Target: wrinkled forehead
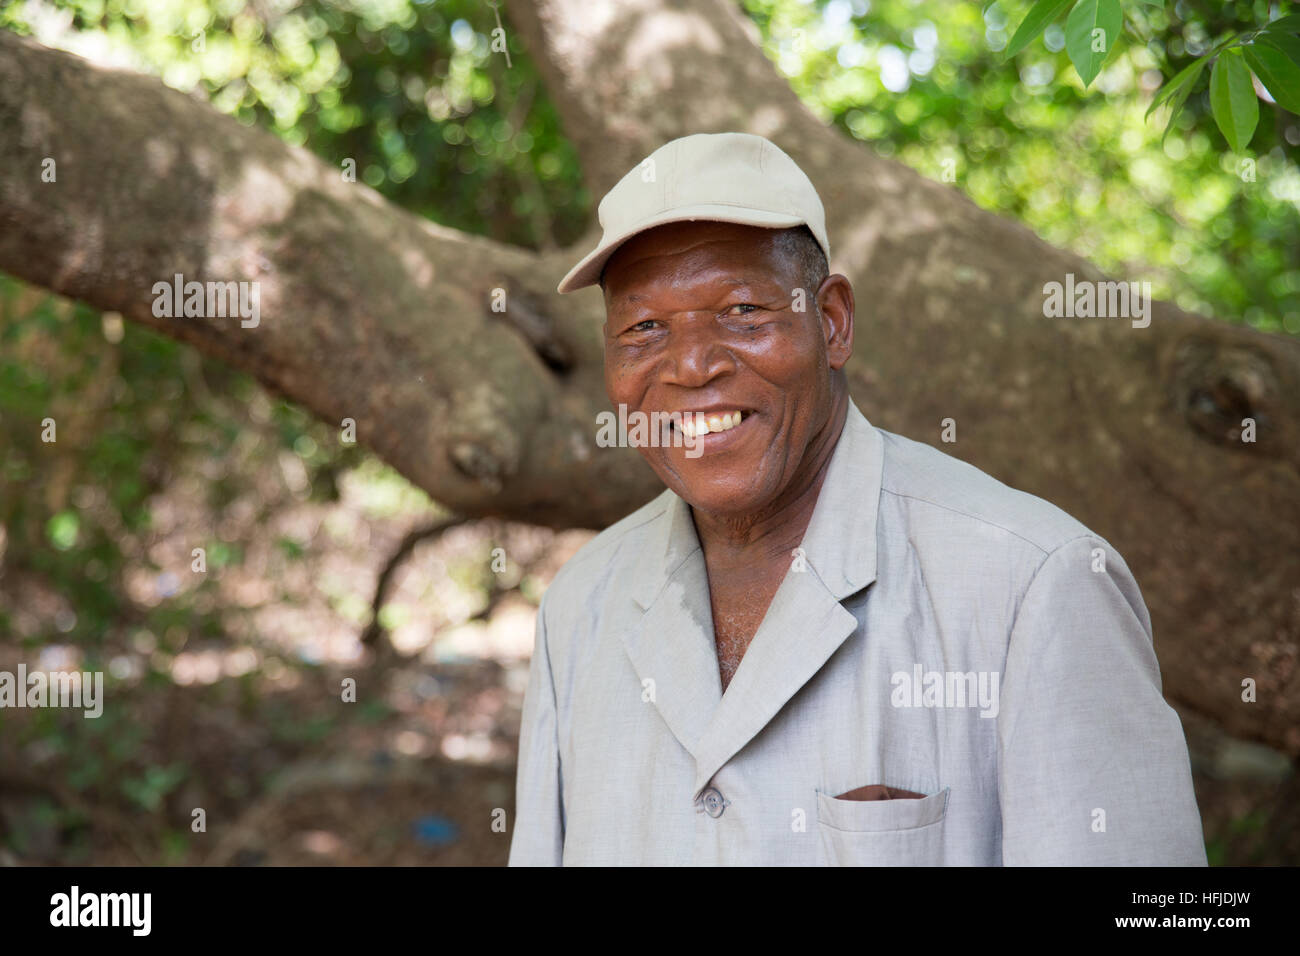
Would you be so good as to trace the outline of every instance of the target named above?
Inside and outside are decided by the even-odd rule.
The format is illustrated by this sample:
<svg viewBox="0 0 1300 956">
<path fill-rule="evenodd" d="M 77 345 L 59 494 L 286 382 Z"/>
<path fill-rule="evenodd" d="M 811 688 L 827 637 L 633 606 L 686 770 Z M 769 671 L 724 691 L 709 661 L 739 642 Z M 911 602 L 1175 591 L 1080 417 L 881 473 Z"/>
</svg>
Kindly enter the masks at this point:
<svg viewBox="0 0 1300 956">
<path fill-rule="evenodd" d="M 635 236 L 619 248 L 606 264 L 604 275 L 607 307 L 617 307 L 625 303 L 643 302 L 653 295 L 716 286 L 768 283 L 781 284 L 787 267 L 777 241 L 783 230 L 707 221 L 662 224 Z"/>
</svg>

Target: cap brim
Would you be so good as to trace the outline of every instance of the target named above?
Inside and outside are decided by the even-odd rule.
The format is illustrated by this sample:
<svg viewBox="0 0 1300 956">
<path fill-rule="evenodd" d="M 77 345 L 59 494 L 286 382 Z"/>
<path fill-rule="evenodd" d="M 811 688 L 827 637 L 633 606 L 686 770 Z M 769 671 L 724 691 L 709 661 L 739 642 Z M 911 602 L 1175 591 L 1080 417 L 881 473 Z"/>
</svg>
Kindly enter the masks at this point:
<svg viewBox="0 0 1300 956">
<path fill-rule="evenodd" d="M 641 232 L 668 223 L 699 220 L 727 222 L 766 228 L 787 228 L 807 224 L 803 218 L 786 214 L 724 204 L 701 204 L 693 206 L 677 208 L 650 218 L 618 235 L 606 239 L 594 250 L 577 263 L 557 286 L 557 291 L 562 294 L 597 284 L 602 268 L 622 244 Z"/>
</svg>

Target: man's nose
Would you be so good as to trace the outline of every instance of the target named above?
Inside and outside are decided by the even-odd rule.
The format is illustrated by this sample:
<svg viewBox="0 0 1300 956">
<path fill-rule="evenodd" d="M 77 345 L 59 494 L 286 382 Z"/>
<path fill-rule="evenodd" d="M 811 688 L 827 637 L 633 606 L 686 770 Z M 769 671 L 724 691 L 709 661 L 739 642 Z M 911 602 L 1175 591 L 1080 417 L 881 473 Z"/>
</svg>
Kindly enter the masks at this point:
<svg viewBox="0 0 1300 956">
<path fill-rule="evenodd" d="M 701 386 L 718 376 L 734 369 L 736 365 L 734 354 L 716 328 L 688 322 L 685 328 L 674 329 L 671 334 L 661 370 L 661 377 L 664 382 L 689 387 Z"/>
</svg>

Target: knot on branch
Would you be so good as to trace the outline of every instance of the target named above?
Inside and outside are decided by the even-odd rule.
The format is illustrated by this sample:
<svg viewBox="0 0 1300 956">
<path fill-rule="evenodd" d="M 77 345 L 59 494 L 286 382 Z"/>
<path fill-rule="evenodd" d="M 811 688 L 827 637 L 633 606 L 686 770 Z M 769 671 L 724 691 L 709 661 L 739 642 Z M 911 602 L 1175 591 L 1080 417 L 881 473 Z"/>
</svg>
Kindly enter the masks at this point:
<svg viewBox="0 0 1300 956">
<path fill-rule="evenodd" d="M 454 467 L 465 476 L 478 482 L 495 495 L 503 488 L 503 476 L 506 470 L 505 463 L 491 450 L 480 442 L 466 439 L 452 442 L 449 451 L 449 457 Z"/>
<path fill-rule="evenodd" d="M 1280 422 L 1277 377 L 1267 357 L 1248 346 L 1197 337 L 1184 340 L 1176 349 L 1172 382 L 1174 398 L 1187 421 L 1198 434 L 1212 441 L 1250 451 L 1277 451 L 1272 433 Z M 1254 421 L 1260 433 L 1258 440 L 1243 442 L 1243 421 Z"/>
</svg>

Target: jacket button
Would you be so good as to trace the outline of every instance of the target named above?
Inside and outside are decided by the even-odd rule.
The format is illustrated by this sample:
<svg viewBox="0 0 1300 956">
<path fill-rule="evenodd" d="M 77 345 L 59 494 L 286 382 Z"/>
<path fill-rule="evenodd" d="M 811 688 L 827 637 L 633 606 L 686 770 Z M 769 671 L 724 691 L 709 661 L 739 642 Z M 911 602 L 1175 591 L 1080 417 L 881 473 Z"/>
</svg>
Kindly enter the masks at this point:
<svg viewBox="0 0 1300 956">
<path fill-rule="evenodd" d="M 730 804 L 716 788 L 710 787 L 703 791 L 698 801 L 702 804 L 702 808 L 710 817 L 718 818 Z"/>
</svg>

